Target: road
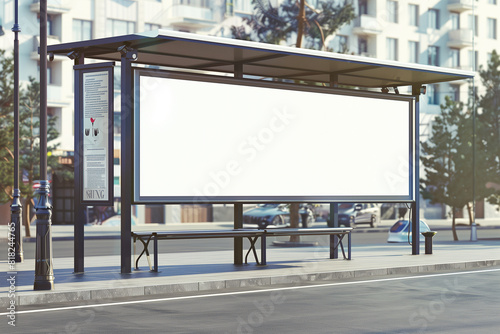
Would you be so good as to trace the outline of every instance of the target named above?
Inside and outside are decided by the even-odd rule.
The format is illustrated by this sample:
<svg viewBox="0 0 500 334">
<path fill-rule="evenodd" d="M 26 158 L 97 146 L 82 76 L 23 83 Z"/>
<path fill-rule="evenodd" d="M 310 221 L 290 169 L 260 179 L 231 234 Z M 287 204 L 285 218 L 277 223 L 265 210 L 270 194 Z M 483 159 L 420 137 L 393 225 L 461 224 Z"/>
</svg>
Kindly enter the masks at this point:
<svg viewBox="0 0 500 334">
<path fill-rule="evenodd" d="M 382 333 L 498 333 L 500 322 L 498 315 L 500 304 L 500 267 L 472 271 L 459 271 L 446 273 L 361 279 L 336 282 L 305 283 L 299 286 L 281 286 L 248 290 L 237 290 L 214 293 L 181 294 L 174 296 L 154 296 L 155 300 L 135 299 L 108 301 L 106 305 L 76 304 L 72 310 L 68 304 L 49 307 L 27 307 L 20 309 L 16 317 L 16 328 L 8 326 L 5 313 L 1 314 L 0 332 L 7 333 L 180 333 Z"/>
<path fill-rule="evenodd" d="M 233 250 L 233 241 L 230 239 L 199 239 L 195 240 L 173 240 L 170 242 L 161 243 L 159 251 L 172 253 L 179 252 L 195 252 L 206 251 L 229 250 Z M 120 240 L 116 239 L 85 240 L 85 256 L 108 255 L 120 255 Z M 368 233 L 353 233 L 352 240 L 353 246 L 362 245 L 375 245 L 386 244 L 387 238 L 387 232 L 374 232 L 368 227 L 358 227 L 358 231 L 365 231 Z M 53 242 L 53 257 L 73 257 L 74 242 L 70 240 Z M 445 242 L 448 243 L 453 241 L 451 229 L 444 231 L 440 231 L 434 238 L 435 243 Z M 35 259 L 35 242 L 24 242 L 23 247 L 24 255 L 25 259 Z M 500 229 L 486 229 L 484 230 L 478 230 L 478 238 L 500 238 Z M 465 230 L 459 230 L 459 240 L 470 240 L 470 232 Z M 323 244 L 327 240 L 325 236 L 311 236 L 309 237 L 301 237 L 301 240 L 323 240 Z M 2 239 L 0 245 L 2 252 L 7 249 L 6 241 Z M 269 237 L 268 244 L 270 247 L 274 239 Z M 318 223 L 318 227 L 322 227 Z"/>
</svg>

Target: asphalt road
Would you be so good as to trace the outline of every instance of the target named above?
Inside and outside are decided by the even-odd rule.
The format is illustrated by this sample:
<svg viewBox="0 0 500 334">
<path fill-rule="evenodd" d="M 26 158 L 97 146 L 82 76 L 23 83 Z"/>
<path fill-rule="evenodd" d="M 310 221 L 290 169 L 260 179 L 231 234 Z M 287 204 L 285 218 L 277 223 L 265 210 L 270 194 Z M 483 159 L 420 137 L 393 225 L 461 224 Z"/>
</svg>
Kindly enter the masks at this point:
<svg viewBox="0 0 500 334">
<path fill-rule="evenodd" d="M 195 240 L 173 240 L 169 242 L 164 242 L 160 244 L 160 252 L 167 252 L 171 253 L 180 252 L 195 252 L 206 251 L 229 250 L 233 250 L 233 241 L 230 239 L 197 239 Z M 120 239 L 92 239 L 85 241 L 85 256 L 110 255 L 120 255 Z M 387 238 L 387 232 L 370 232 L 372 229 L 368 227 L 358 227 L 358 231 L 366 231 L 366 233 L 353 233 L 352 239 L 353 246 L 360 245 L 375 245 L 386 244 Z M 53 241 L 53 257 L 73 257 L 74 242 L 70 240 L 64 241 Z M 435 243 L 443 242 L 448 243 L 453 241 L 451 229 L 444 231 L 439 231 L 434 238 Z M 23 245 L 24 259 L 35 259 L 35 242 L 25 242 Z M 500 238 L 500 229 L 486 229 L 484 230 L 478 230 L 478 238 Z M 308 241 L 319 241 L 326 245 L 327 240 L 327 236 L 310 236 L 306 237 L 301 237 L 301 240 Z M 470 240 L 470 232 L 465 230 L 459 230 L 459 240 Z M 7 249 L 6 241 L 1 239 L 0 244 L 2 252 Z M 268 246 L 272 247 L 273 238 L 268 238 Z M 283 237 L 279 240 L 287 240 L 287 237 Z"/>
<path fill-rule="evenodd" d="M 497 333 L 500 326 L 499 310 L 500 306 L 500 267 L 474 271 L 362 279 L 339 282 L 310 283 L 306 285 L 231 291 L 208 294 L 202 293 L 171 296 L 155 296 L 155 300 L 135 299 L 107 301 L 107 305 L 75 305 L 73 310 L 66 305 L 53 306 L 49 309 L 41 307 L 21 308 L 16 316 L 16 327 L 9 327 L 4 312 L 1 317 L 0 332 L 5 333 L 204 333 L 382 333 L 487 333 Z"/>
</svg>

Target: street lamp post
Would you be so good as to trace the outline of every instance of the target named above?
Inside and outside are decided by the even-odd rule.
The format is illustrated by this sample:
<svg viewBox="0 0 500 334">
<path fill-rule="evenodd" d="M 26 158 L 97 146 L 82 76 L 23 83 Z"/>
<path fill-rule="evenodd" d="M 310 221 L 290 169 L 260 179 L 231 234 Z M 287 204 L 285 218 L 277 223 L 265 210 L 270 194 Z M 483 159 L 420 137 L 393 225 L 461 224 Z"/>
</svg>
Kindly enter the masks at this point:
<svg viewBox="0 0 500 334">
<path fill-rule="evenodd" d="M 52 208 L 49 202 L 49 183 L 46 179 L 47 175 L 47 0 L 41 0 L 40 5 L 40 103 L 40 186 L 37 192 L 39 195 L 38 202 L 35 207 L 36 211 L 36 254 L 35 273 L 34 290 L 52 290 L 54 287 L 54 281 L 52 255 L 52 246 L 51 223 Z"/>
<path fill-rule="evenodd" d="M 12 30 L 14 33 L 14 108 L 14 182 L 13 199 L 11 207 L 11 221 L 14 225 L 15 230 L 14 233 L 15 241 L 14 245 L 15 251 L 15 262 L 23 262 L 23 253 L 21 227 L 22 205 L 20 200 L 19 179 L 19 43 L 18 34 L 21 30 L 18 21 L 18 0 L 15 0 L 15 22 Z"/>
</svg>

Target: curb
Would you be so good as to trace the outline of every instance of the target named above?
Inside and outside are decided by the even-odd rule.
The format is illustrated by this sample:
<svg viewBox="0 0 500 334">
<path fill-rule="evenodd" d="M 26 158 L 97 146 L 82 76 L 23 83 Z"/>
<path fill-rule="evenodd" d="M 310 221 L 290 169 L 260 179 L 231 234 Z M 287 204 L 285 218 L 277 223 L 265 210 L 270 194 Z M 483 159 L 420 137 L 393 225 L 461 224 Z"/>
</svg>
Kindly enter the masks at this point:
<svg viewBox="0 0 500 334">
<path fill-rule="evenodd" d="M 16 305 L 21 306 L 59 303 L 82 302 L 98 302 L 123 297 L 130 297 L 151 296 L 159 294 L 172 294 L 182 292 L 220 291 L 220 290 L 237 288 L 271 286 L 282 284 L 300 284 L 305 282 L 328 281 L 343 279 L 422 273 L 427 273 L 439 271 L 473 269 L 500 265 L 500 259 L 437 264 L 401 267 L 370 269 L 364 269 L 348 271 L 336 271 L 276 276 L 208 281 L 179 284 L 170 284 L 104 289 L 74 290 L 70 291 L 52 292 L 21 293 L 16 296 Z M 0 303 L 6 305 L 12 300 L 7 297 L 0 297 Z"/>
</svg>

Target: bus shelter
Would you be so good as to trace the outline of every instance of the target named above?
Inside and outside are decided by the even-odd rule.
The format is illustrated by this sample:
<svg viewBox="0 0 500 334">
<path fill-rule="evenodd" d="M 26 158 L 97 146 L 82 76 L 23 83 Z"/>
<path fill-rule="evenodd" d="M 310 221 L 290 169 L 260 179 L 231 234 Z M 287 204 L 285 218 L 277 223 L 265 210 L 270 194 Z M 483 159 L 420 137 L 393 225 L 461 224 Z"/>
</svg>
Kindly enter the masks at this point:
<svg viewBox="0 0 500 334">
<path fill-rule="evenodd" d="M 419 222 L 419 128 L 420 96 L 426 92 L 424 85 L 473 78 L 474 72 L 378 59 L 163 30 L 48 46 L 49 56 L 66 56 L 74 60 L 75 88 L 75 272 L 84 272 L 84 206 L 89 205 L 110 205 L 114 195 L 121 197 L 121 273 L 131 273 L 131 205 L 136 204 L 198 204 L 225 203 L 234 204 L 234 228 L 243 227 L 243 203 L 289 203 L 294 202 L 329 203 L 334 226 L 338 226 L 338 202 L 406 203 L 411 207 L 411 221 Z M 121 124 L 121 194 L 113 194 L 113 92 L 120 85 Z M 240 256 L 242 245 L 235 237 L 235 264 Z M 114 82 L 116 64 L 120 64 L 120 82 Z M 412 254 L 419 255 L 419 243 L 413 242 Z M 412 224 L 412 235 L 419 235 L 419 224 Z"/>
</svg>

